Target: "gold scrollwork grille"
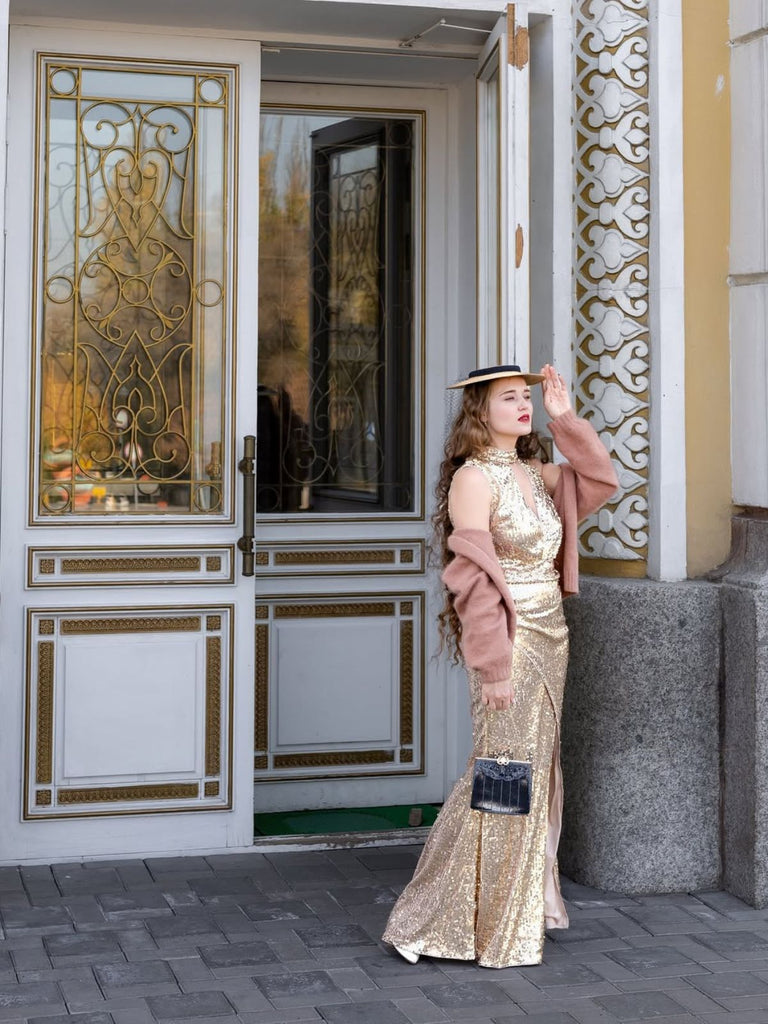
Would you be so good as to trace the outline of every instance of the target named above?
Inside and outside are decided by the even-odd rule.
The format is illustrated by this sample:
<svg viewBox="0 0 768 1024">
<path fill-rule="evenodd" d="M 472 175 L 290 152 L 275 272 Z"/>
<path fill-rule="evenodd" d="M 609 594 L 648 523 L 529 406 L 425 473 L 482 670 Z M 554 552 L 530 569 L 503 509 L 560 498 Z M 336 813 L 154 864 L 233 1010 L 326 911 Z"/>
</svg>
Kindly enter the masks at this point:
<svg viewBox="0 0 768 1024">
<path fill-rule="evenodd" d="M 221 472 L 230 307 L 230 126 L 234 69 L 176 68 L 172 65 L 63 60 L 44 55 L 40 61 L 39 189 L 36 311 L 38 318 L 38 515 L 51 517 L 86 514 L 222 514 L 226 505 Z"/>
</svg>

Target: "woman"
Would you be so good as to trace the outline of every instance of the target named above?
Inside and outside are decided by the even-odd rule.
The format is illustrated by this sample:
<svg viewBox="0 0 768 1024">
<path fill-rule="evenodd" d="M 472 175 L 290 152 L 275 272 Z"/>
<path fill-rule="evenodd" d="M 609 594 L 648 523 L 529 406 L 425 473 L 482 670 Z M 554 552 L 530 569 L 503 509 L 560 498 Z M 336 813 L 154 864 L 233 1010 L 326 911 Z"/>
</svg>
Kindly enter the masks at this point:
<svg viewBox="0 0 768 1024">
<path fill-rule="evenodd" d="M 600 507 L 619 486 L 609 456 L 590 424 L 574 415 L 565 383 L 549 364 L 538 374 L 523 373 L 517 365 L 478 369 L 452 387 L 464 387 L 463 403 L 451 429 L 437 487 L 436 535 L 442 549 L 447 599 L 440 617 L 441 632 L 463 657 L 469 672 L 474 748 L 466 773 L 457 783 L 435 822 L 412 880 L 393 907 L 383 938 L 412 964 L 422 955 L 473 960 L 488 968 L 540 964 L 546 927 L 569 926 L 559 887 L 556 856 L 562 812 L 562 782 L 559 757 L 560 717 L 569 643 L 561 598 L 578 590 L 577 522 Z M 518 816 L 470 810 L 474 757 L 505 755 L 534 763 L 530 814 Z M 552 437 L 569 464 L 550 464 L 532 428 L 531 384 L 541 383 Z"/>
</svg>

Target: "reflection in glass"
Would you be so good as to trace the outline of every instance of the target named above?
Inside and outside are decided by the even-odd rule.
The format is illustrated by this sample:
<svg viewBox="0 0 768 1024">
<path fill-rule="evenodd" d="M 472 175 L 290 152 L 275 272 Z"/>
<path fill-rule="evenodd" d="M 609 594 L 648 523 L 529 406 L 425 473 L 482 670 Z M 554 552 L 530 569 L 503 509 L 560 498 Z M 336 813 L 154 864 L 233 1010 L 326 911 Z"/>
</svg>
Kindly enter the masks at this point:
<svg viewBox="0 0 768 1024">
<path fill-rule="evenodd" d="M 262 114 L 260 257 L 257 505 L 260 512 L 411 510 L 413 506 L 411 204 L 414 125 L 407 121 L 305 116 L 293 113 Z"/>
<path fill-rule="evenodd" d="M 224 504 L 220 456 L 225 431 L 223 390 L 227 320 L 228 77 L 217 77 L 219 102 L 199 106 L 194 100 L 212 75 L 102 68 L 49 62 L 43 68 L 46 96 L 43 148 L 42 332 L 40 368 L 39 510 L 40 515 L 127 513 L 221 514 Z"/>
</svg>

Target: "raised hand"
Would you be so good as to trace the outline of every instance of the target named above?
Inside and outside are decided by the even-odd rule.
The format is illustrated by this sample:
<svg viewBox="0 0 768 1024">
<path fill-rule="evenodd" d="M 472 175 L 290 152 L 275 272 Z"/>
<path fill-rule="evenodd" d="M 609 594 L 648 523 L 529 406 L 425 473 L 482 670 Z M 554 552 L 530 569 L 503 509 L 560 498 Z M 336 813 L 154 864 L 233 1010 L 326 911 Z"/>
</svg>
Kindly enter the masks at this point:
<svg viewBox="0 0 768 1024">
<path fill-rule="evenodd" d="M 544 409 L 552 420 L 571 409 L 571 401 L 565 379 L 557 373 L 553 366 L 547 364 L 539 371 L 546 377 L 542 383 Z"/>
</svg>

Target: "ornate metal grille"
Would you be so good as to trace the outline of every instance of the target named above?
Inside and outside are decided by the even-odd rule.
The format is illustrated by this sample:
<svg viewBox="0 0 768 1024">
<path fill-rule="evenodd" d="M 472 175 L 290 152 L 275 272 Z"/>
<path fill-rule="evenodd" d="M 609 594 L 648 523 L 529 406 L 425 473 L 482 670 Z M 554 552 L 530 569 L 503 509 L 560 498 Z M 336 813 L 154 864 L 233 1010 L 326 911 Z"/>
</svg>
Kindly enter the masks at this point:
<svg viewBox="0 0 768 1024">
<path fill-rule="evenodd" d="M 228 319 L 228 214 L 230 72 L 133 68 L 97 63 L 63 64 L 47 58 L 40 67 L 44 93 L 42 195 L 39 490 L 38 511 L 41 516 L 118 513 L 221 514 L 224 504 L 221 464 Z"/>
</svg>

